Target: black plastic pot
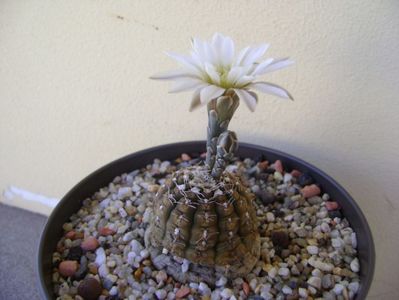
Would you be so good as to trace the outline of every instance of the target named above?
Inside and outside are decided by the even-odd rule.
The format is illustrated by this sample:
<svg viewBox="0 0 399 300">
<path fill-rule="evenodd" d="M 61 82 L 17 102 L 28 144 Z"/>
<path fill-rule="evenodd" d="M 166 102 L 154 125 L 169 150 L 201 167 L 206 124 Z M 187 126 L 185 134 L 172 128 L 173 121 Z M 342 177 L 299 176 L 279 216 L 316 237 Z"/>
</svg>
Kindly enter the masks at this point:
<svg viewBox="0 0 399 300">
<path fill-rule="evenodd" d="M 62 225 L 66 222 L 72 214 L 78 211 L 84 199 L 91 196 L 102 187 L 106 186 L 118 175 L 144 167 L 156 158 L 163 160 L 171 160 L 183 153 L 205 152 L 205 141 L 194 141 L 163 145 L 137 152 L 124 157 L 110 163 L 94 172 L 85 178 L 63 197 L 50 216 L 41 236 L 38 252 L 38 265 L 37 265 L 41 291 L 43 299 L 55 299 L 52 286 L 52 254 L 56 247 L 57 242 L 61 237 L 63 233 Z M 241 157 L 257 158 L 262 155 L 271 162 L 279 158 L 286 168 L 309 172 L 312 177 L 320 184 L 323 190 L 339 203 L 345 216 L 357 234 L 361 284 L 356 299 L 365 299 L 372 281 L 375 262 L 375 253 L 372 235 L 365 217 L 356 203 L 348 193 L 333 179 L 317 168 L 293 156 L 272 149 L 250 144 L 241 143 L 237 154 Z"/>
</svg>

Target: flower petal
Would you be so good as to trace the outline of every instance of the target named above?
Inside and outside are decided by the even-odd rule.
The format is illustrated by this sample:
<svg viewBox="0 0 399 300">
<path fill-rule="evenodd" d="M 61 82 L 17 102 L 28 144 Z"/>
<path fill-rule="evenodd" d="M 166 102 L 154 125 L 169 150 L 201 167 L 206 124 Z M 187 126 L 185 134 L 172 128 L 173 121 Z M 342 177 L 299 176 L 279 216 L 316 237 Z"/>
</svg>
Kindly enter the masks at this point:
<svg viewBox="0 0 399 300">
<path fill-rule="evenodd" d="M 246 75 L 242 76 L 236 81 L 235 86 L 239 88 L 243 87 L 252 82 L 255 78 L 254 76 L 249 76 Z"/>
<path fill-rule="evenodd" d="M 189 110 L 190 112 L 196 109 L 202 105 L 202 104 L 200 100 L 200 90 L 202 89 L 197 89 L 194 93 L 191 101 Z"/>
<path fill-rule="evenodd" d="M 244 58 L 241 63 L 241 65 L 248 65 L 252 64 L 258 60 L 259 58 L 263 56 L 269 47 L 269 44 L 263 44 L 258 47 L 250 49 L 247 54 Z"/>
<path fill-rule="evenodd" d="M 242 49 L 239 53 L 237 57 L 236 61 L 234 65 L 237 66 L 241 65 L 242 60 L 244 59 L 247 54 L 248 50 L 249 52 L 250 47 L 245 47 L 247 48 Z"/>
<path fill-rule="evenodd" d="M 189 70 L 185 70 L 184 69 L 180 70 L 173 70 L 155 74 L 151 76 L 150 75 L 150 79 L 161 80 L 173 80 L 177 78 L 187 78 L 185 77 L 192 78 L 198 78 L 199 80 L 199 76 L 193 72 Z"/>
<path fill-rule="evenodd" d="M 202 80 L 191 78 L 181 78 L 183 79 L 178 79 L 171 90 L 169 92 L 171 93 L 175 93 L 179 92 L 186 91 L 202 87 L 206 85 Z"/>
<path fill-rule="evenodd" d="M 253 88 L 264 93 L 272 94 L 273 95 L 283 98 L 294 100 L 290 93 L 286 90 L 280 86 L 267 82 L 256 82 L 249 85 L 248 88 Z"/>
<path fill-rule="evenodd" d="M 202 104 L 206 104 L 210 101 L 222 95 L 225 91 L 226 90 L 222 88 L 214 85 L 210 85 L 201 89 L 200 94 L 200 100 Z"/>
<path fill-rule="evenodd" d="M 190 56 L 182 55 L 172 52 L 165 52 L 166 54 L 167 55 L 175 60 L 179 63 L 187 68 L 192 71 L 197 72 L 198 72 L 199 66 L 196 65 L 193 60 Z"/>
<path fill-rule="evenodd" d="M 265 68 L 261 74 L 263 74 L 278 70 L 289 66 L 295 63 L 294 62 L 294 61 L 288 59 L 288 58 L 285 58 L 281 59 L 277 59 L 273 61 L 270 65 Z"/>
<path fill-rule="evenodd" d="M 223 66 L 227 66 L 231 65 L 234 57 L 234 44 L 233 40 L 229 37 L 225 37 L 223 43 L 221 50 L 221 57 L 220 59 Z"/>
<path fill-rule="evenodd" d="M 273 58 L 270 58 L 258 64 L 254 70 L 251 75 L 255 76 L 260 75 L 265 73 L 265 71 L 267 68 L 274 60 Z"/>
<path fill-rule="evenodd" d="M 255 109 L 257 102 L 257 98 L 252 95 L 248 91 L 241 89 L 234 89 L 235 93 L 236 93 L 240 100 L 244 101 L 250 110 L 251 111 L 253 112 Z"/>
<path fill-rule="evenodd" d="M 212 82 L 213 83 L 219 85 L 220 83 L 220 75 L 216 70 L 214 66 L 215 65 L 209 64 L 211 63 L 206 63 L 205 66 L 205 70 L 206 72 L 209 76 Z"/>
</svg>

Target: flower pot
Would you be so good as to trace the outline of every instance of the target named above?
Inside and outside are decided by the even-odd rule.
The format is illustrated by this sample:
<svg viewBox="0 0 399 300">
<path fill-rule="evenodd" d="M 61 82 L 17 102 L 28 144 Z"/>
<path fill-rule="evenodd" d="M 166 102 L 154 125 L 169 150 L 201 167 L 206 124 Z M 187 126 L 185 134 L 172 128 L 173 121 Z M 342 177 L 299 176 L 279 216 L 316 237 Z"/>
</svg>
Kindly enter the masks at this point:
<svg viewBox="0 0 399 300">
<path fill-rule="evenodd" d="M 55 299 L 52 286 L 52 254 L 56 247 L 57 242 L 63 234 L 62 226 L 72 214 L 78 211 L 83 200 L 92 195 L 101 188 L 107 185 L 118 175 L 144 167 L 156 158 L 163 160 L 171 160 L 184 153 L 205 152 L 205 141 L 193 141 L 164 145 L 140 151 L 114 161 L 99 169 L 88 176 L 79 183 L 66 194 L 52 212 L 42 233 L 38 250 L 38 259 L 37 268 L 39 277 L 41 293 L 44 299 Z M 255 145 L 241 143 L 236 155 L 245 158 L 256 158 L 262 156 L 271 161 L 279 159 L 289 169 L 296 169 L 302 172 L 307 171 L 334 200 L 338 201 L 344 215 L 350 223 L 357 235 L 358 243 L 358 253 L 360 264 L 360 288 L 355 299 L 365 299 L 373 278 L 375 259 L 375 251 L 371 233 L 365 217 L 356 203 L 352 198 L 339 184 L 326 174 L 315 167 L 297 158 L 279 151 Z"/>
</svg>

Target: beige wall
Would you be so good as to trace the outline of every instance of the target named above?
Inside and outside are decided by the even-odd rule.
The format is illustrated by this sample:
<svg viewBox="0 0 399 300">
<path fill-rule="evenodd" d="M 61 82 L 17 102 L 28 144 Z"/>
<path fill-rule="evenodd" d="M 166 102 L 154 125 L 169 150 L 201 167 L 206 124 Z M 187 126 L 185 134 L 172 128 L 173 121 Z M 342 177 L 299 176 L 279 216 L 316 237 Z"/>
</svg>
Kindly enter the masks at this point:
<svg viewBox="0 0 399 300">
<path fill-rule="evenodd" d="M 377 247 L 378 261 L 374 284 L 369 299 L 379 299 L 383 292 L 385 300 L 399 297 L 397 290 L 399 235 L 399 190 L 398 185 L 399 153 L 399 1 L 82 1 L 29 1 L 1 0 L 0 8 L 0 190 L 12 185 L 49 196 L 60 197 L 84 176 L 107 162 L 134 151 L 159 144 L 205 138 L 206 114 L 204 110 L 188 113 L 189 94 L 167 94 L 168 84 L 147 79 L 151 74 L 172 68 L 175 64 L 162 53 L 166 50 L 188 52 L 190 36 L 209 38 L 215 30 L 231 36 L 241 45 L 266 41 L 272 44 L 269 54 L 273 56 L 290 56 L 297 62 L 295 66 L 275 74 L 270 79 L 288 88 L 297 100 L 293 103 L 262 95 L 256 113 L 251 113 L 242 105 L 230 126 L 238 133 L 240 140 L 270 146 L 298 156 L 319 167 L 337 179 L 354 196 L 370 222 Z"/>
</svg>

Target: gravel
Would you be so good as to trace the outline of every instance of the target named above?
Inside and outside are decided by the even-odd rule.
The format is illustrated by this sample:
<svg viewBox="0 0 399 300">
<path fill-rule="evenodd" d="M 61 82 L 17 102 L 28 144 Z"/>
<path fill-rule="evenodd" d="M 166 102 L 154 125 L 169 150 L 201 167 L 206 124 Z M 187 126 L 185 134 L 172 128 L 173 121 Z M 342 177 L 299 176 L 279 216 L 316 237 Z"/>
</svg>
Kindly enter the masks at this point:
<svg viewBox="0 0 399 300">
<path fill-rule="evenodd" d="M 255 204 L 261 237 L 261 256 L 253 270 L 245 277 L 229 280 L 215 269 L 192 264 L 187 260 L 174 257 L 165 249 L 158 251 L 145 247 L 145 233 L 153 215 L 151 202 L 159 188 L 176 169 L 201 160 L 195 155 L 184 155 L 184 161 L 180 157 L 174 161 L 155 161 L 144 168 L 116 177 L 110 184 L 83 201 L 82 208 L 63 225 L 64 235 L 58 242 L 53 258 L 54 270 L 53 276 L 54 292 L 64 300 L 78 299 L 78 287 L 92 279 L 98 281 L 102 287 L 102 297 L 116 297 L 130 300 L 139 299 L 171 299 L 187 297 L 191 299 L 273 299 L 300 298 L 353 299 L 360 288 L 359 277 L 360 266 L 357 254 L 357 243 L 356 234 L 342 215 L 339 205 L 314 180 L 309 174 L 302 174 L 296 170 L 285 170 L 280 160 L 272 164 L 265 161 L 257 162 L 250 159 L 237 160 L 227 168 L 240 174 L 256 196 Z M 60 268 L 74 264 L 76 271 L 73 275 Z"/>
</svg>

